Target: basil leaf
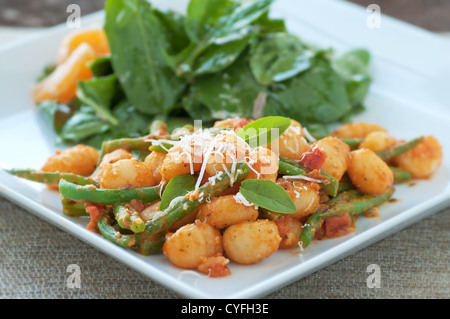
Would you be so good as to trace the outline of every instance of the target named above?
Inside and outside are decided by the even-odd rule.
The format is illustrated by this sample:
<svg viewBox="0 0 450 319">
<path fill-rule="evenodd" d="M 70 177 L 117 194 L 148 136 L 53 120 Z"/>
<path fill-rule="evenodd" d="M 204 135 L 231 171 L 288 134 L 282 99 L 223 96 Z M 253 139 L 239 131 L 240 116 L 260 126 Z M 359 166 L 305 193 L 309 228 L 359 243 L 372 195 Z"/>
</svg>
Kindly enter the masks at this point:
<svg viewBox="0 0 450 319">
<path fill-rule="evenodd" d="M 332 67 L 329 60 L 321 54 L 316 54 L 313 64 L 310 69 L 288 80 L 273 86 L 268 95 L 267 102 L 263 114 L 268 115 L 276 114 L 294 119 L 305 125 L 311 123 L 320 123 L 324 124 L 333 122 L 343 117 L 350 109 L 350 105 L 347 94 L 344 80 Z"/>
<path fill-rule="evenodd" d="M 121 94 L 121 88 L 116 76 L 114 74 L 109 76 L 93 78 L 87 81 L 79 81 L 77 89 L 77 96 L 82 103 L 93 108 L 99 117 L 104 120 L 113 125 L 118 125 L 119 123 L 118 119 L 110 113 L 110 108 L 118 94 Z"/>
<path fill-rule="evenodd" d="M 237 132 L 236 135 L 240 137 L 252 147 L 256 147 L 265 145 L 271 143 L 275 139 L 281 136 L 286 129 L 290 126 L 291 122 L 289 118 L 278 116 L 269 116 L 257 120 L 253 122 L 248 124 Z"/>
<path fill-rule="evenodd" d="M 312 63 L 313 52 L 302 43 L 298 37 L 287 33 L 269 33 L 259 41 L 255 41 L 251 46 L 249 62 L 253 74 L 258 82 L 263 85 L 269 85 L 275 82 L 280 82 L 288 79 L 310 68 Z"/>
<path fill-rule="evenodd" d="M 292 214 L 296 212 L 296 207 L 292 200 L 283 187 L 270 180 L 249 179 L 243 181 L 239 191 L 247 200 L 260 207 L 268 210 L 274 212 L 286 214 Z"/>
<path fill-rule="evenodd" d="M 165 32 L 165 28 L 147 0 L 107 0 L 105 8 L 106 14 L 105 29 L 111 49 L 111 57 L 114 70 L 129 100 L 140 112 L 150 115 L 167 114 L 176 104 L 180 95 L 185 87 L 184 81 L 176 77 L 171 68 L 167 65 L 164 52 L 170 49 L 170 43 Z"/>
<path fill-rule="evenodd" d="M 192 175 L 186 174 L 188 175 L 179 175 L 172 178 L 169 182 L 165 188 L 161 198 L 160 210 L 163 210 L 170 206 L 171 201 L 177 197 L 186 195 L 190 191 L 194 190 L 196 181 L 196 177 Z"/>
</svg>

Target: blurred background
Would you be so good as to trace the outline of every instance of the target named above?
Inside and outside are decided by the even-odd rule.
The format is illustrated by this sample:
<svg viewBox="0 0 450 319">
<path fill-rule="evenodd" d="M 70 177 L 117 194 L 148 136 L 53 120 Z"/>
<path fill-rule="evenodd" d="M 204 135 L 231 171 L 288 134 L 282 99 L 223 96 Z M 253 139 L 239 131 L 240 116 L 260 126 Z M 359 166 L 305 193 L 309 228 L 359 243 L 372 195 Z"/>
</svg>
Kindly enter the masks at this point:
<svg viewBox="0 0 450 319">
<path fill-rule="evenodd" d="M 80 5 L 82 15 L 103 9 L 104 0 L 0 0 L 0 27 L 43 27 L 52 26 L 66 21 L 68 14 L 65 10 L 69 4 L 76 4 Z M 450 0 L 349 0 L 352 2 L 362 5 L 366 7 L 370 4 L 378 4 L 381 8 L 383 14 L 389 15 L 434 32 L 450 32 Z"/>
</svg>

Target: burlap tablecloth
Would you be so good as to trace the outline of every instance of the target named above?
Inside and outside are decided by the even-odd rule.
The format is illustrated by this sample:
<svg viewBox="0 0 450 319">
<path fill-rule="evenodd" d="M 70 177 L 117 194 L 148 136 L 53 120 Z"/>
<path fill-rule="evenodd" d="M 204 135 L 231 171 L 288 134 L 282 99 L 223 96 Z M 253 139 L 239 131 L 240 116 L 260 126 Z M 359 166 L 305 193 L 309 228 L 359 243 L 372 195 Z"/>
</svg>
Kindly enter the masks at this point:
<svg viewBox="0 0 450 319">
<path fill-rule="evenodd" d="M 0 298 L 182 298 L 180 296 L 66 233 L 51 225 L 0 196 Z M 335 263 L 266 296 L 266 298 L 298 299 L 303 298 L 450 298 L 449 238 L 450 220 L 450 207 L 420 222 Z M 371 264 L 380 265 L 381 275 L 381 288 L 367 288 L 367 267 Z M 81 272 L 81 288 L 68 288 L 66 281 L 68 276 L 67 267 L 72 264 L 79 264 Z M 0 44 L 27 34 L 31 30 L 0 28 Z"/>
</svg>

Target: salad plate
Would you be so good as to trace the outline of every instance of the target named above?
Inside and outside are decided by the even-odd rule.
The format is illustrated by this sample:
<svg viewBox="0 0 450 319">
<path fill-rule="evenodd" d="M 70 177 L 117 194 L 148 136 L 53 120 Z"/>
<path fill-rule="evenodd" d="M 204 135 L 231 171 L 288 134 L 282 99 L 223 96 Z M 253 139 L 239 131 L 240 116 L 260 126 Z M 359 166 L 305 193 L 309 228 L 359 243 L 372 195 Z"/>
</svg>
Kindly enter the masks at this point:
<svg viewBox="0 0 450 319">
<path fill-rule="evenodd" d="M 447 104 L 450 99 L 448 89 L 450 69 L 450 43 L 436 35 L 382 15 L 379 28 L 371 28 L 367 21 L 371 13 L 364 8 L 343 1 L 333 0 L 299 1 L 279 0 L 271 7 L 271 15 L 284 19 L 289 32 L 321 47 L 331 47 L 337 52 L 360 47 L 368 49 L 372 55 L 373 82 L 366 100 L 366 110 L 352 119 L 382 124 L 394 136 L 405 139 L 432 134 L 442 143 L 444 154 L 443 164 L 431 179 L 417 181 L 414 185 L 404 184 L 396 186 L 395 200 L 380 207 L 378 218 L 358 218 L 355 232 L 343 237 L 313 242 L 307 249 L 280 250 L 254 266 L 230 265 L 231 277 L 213 278 L 194 272 L 176 268 L 161 254 L 142 256 L 130 250 L 116 246 L 100 236 L 87 230 L 88 219 L 67 217 L 62 214 L 59 194 L 42 185 L 16 178 L 0 170 L 0 194 L 40 217 L 182 296 L 193 298 L 254 298 L 264 296 L 320 269 L 404 228 L 446 207 L 450 204 L 450 132 L 450 111 Z M 31 37 L 0 48 L 0 131 L 0 166 L 6 168 L 39 168 L 51 154 L 60 148 L 52 130 L 36 109 L 31 97 L 31 89 L 44 66 L 55 61 L 57 48 L 62 38 L 70 31 L 65 24 L 44 31 Z M 154 5 L 184 12 L 187 0 L 153 1 Z M 82 26 L 102 25 L 104 16 L 102 11 L 82 18 Z"/>
</svg>

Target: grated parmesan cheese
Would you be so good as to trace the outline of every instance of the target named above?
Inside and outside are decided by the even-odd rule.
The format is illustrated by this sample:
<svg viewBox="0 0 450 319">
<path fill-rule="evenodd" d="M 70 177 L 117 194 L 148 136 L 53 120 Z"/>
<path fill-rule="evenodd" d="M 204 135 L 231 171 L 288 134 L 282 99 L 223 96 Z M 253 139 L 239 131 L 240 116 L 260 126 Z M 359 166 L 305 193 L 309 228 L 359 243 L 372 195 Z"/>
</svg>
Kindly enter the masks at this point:
<svg viewBox="0 0 450 319">
<path fill-rule="evenodd" d="M 315 142 L 317 141 L 309 132 L 306 128 L 303 128 L 304 135 L 305 135 L 309 142 Z"/>
<path fill-rule="evenodd" d="M 185 196 L 178 196 L 174 198 L 173 198 L 171 202 L 170 203 L 168 208 L 171 208 L 175 206 L 178 202 L 182 200 Z"/>
<path fill-rule="evenodd" d="M 286 175 L 282 177 L 285 179 L 300 179 L 309 181 L 318 183 L 322 183 L 324 181 L 317 179 L 312 178 L 302 175 Z"/>
<path fill-rule="evenodd" d="M 258 206 L 254 204 L 249 201 L 239 192 L 237 194 L 233 196 L 233 197 L 238 204 L 243 204 L 245 206 L 249 207 L 254 206 L 257 210 L 258 208 Z"/>
</svg>

